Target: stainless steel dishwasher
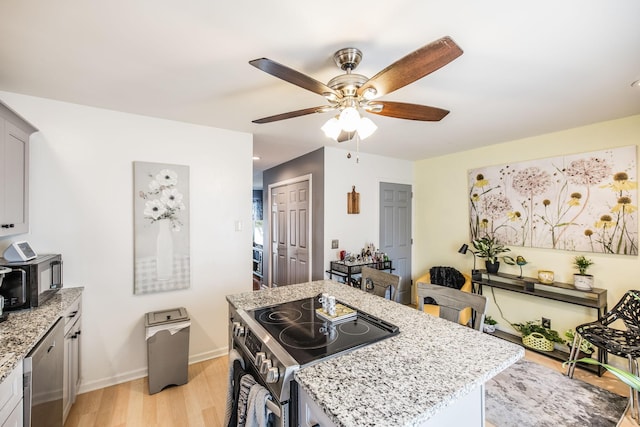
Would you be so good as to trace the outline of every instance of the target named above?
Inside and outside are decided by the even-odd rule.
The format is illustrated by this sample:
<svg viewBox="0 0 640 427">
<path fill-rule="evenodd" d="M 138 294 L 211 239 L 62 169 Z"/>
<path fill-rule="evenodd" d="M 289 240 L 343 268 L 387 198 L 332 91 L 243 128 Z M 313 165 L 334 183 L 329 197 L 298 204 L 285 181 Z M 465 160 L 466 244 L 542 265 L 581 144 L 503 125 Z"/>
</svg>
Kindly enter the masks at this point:
<svg viewBox="0 0 640 427">
<path fill-rule="evenodd" d="M 64 354 L 64 322 L 60 318 L 28 355 L 24 360 L 24 427 L 63 427 L 63 376 Z"/>
</svg>

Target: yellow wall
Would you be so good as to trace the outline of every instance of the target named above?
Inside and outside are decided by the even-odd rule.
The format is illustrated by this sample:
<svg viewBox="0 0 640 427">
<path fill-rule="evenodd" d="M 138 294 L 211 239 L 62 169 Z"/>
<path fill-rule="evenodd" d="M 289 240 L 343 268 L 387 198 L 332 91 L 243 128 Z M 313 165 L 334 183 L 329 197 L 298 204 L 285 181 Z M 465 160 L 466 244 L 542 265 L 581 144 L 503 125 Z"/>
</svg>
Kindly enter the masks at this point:
<svg viewBox="0 0 640 427">
<path fill-rule="evenodd" d="M 473 259 L 471 255 L 461 255 L 456 252 L 462 243 L 469 243 L 467 170 L 480 167 L 632 145 L 640 143 L 640 115 L 510 142 L 416 162 L 415 169 L 415 217 L 413 278 L 417 278 L 435 264 L 453 266 L 466 273 L 472 268 Z M 506 319 L 512 322 L 519 322 L 547 317 L 552 320 L 552 327 L 562 334 L 567 329 L 595 318 L 595 311 L 563 303 L 507 292 L 496 290 L 495 297 Z M 627 289 L 640 289 L 640 261 L 638 256 L 626 256 L 586 253 L 595 263 L 588 272 L 595 276 L 595 286 L 607 289 L 609 307 L 616 303 Z M 530 262 L 522 269 L 525 276 L 537 276 L 537 269 L 553 270 L 557 281 L 573 283 L 573 273 L 572 262 L 575 252 L 556 250 L 513 247 L 510 256 L 522 255 Z M 484 293 L 489 297 L 488 313 L 498 321 L 500 329 L 509 330 L 499 313 L 490 291 L 486 289 Z M 501 271 L 509 273 L 519 273 L 518 267 L 501 264 Z M 479 268 L 484 268 L 484 259 L 478 259 Z"/>
</svg>

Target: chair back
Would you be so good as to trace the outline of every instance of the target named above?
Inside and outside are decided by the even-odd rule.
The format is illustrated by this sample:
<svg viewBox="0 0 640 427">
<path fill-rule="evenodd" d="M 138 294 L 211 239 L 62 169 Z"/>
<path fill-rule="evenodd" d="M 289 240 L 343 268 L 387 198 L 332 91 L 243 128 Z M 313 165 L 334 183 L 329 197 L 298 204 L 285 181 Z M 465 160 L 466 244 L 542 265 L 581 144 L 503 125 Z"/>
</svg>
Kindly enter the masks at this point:
<svg viewBox="0 0 640 427">
<path fill-rule="evenodd" d="M 486 297 L 476 294 L 464 292 L 456 289 L 427 283 L 420 282 L 417 287 L 418 299 L 418 309 L 423 312 L 424 298 L 429 297 L 434 298 L 440 309 L 440 317 L 457 323 L 459 322 L 460 312 L 469 307 L 475 312 L 475 315 L 472 327 L 477 330 L 482 330 L 486 311 Z"/>
<path fill-rule="evenodd" d="M 400 276 L 389 273 L 369 267 L 362 267 L 361 276 L 361 289 L 367 292 L 381 297 L 390 299 L 395 301 L 397 296 L 397 291 L 400 284 Z"/>
<path fill-rule="evenodd" d="M 613 308 L 602 317 L 601 323 L 606 326 L 619 319 L 622 320 L 627 328 L 640 334 L 640 290 L 629 290 Z"/>
</svg>

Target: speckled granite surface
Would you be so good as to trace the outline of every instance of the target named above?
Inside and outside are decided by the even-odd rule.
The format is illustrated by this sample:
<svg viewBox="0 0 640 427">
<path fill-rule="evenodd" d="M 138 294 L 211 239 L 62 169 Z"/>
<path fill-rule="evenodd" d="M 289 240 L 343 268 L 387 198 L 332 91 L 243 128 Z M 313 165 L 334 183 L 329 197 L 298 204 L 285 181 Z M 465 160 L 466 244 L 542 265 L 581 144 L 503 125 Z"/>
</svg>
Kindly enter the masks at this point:
<svg viewBox="0 0 640 427">
<path fill-rule="evenodd" d="M 522 347 L 390 301 L 367 294 L 360 290 L 332 281 L 317 281 L 256 292 L 250 292 L 227 296 L 227 301 L 237 308 L 248 310 L 287 301 L 310 297 L 322 292 L 328 292 L 340 300 L 397 325 L 401 334 L 340 356 L 300 369 L 295 376 L 297 381 L 315 400 L 338 426 L 418 426 L 457 399 L 488 380 L 524 356 Z"/>
<path fill-rule="evenodd" d="M 18 362 L 22 360 L 46 333 L 56 321 L 76 299 L 80 297 L 84 288 L 78 287 L 74 288 L 63 288 L 41 306 L 31 309 L 8 312 L 8 319 L 0 324 L 0 383 L 11 372 Z"/>
</svg>

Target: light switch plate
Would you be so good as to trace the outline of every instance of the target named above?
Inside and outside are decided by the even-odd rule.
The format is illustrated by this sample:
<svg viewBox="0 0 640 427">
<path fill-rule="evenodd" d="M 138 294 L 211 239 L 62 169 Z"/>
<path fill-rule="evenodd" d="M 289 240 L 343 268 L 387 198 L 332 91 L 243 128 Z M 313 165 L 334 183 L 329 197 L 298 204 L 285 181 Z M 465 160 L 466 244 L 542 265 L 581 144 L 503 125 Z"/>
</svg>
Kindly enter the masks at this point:
<svg viewBox="0 0 640 427">
<path fill-rule="evenodd" d="M 333 241 L 332 239 L 332 244 L 331 248 L 334 249 L 338 249 L 339 245 L 339 241 L 338 239 L 334 239 Z"/>
</svg>

